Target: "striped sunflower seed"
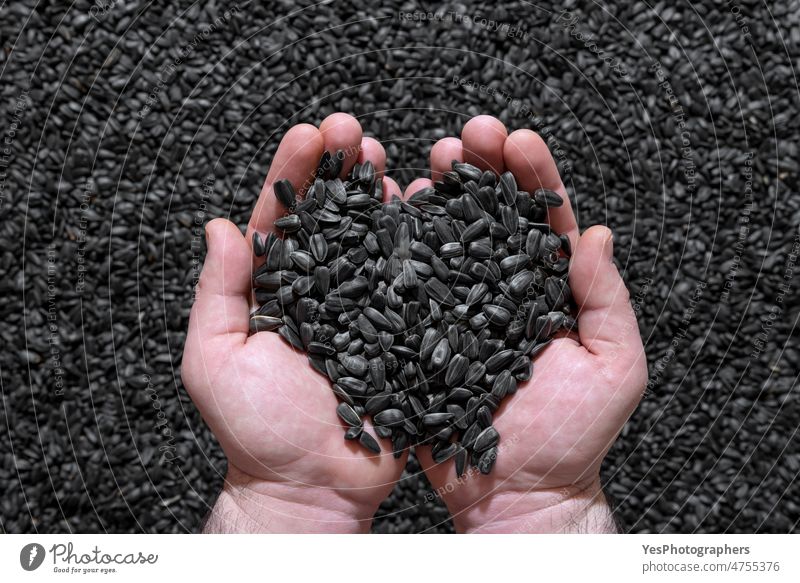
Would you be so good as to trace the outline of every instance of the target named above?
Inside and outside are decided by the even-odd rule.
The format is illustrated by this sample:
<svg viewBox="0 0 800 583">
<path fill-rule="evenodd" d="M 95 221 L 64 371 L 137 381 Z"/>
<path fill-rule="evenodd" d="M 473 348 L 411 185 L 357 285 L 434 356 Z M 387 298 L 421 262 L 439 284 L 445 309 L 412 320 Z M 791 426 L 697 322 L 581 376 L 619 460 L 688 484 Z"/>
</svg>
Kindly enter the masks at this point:
<svg viewBox="0 0 800 583">
<path fill-rule="evenodd" d="M 255 315 L 250 318 L 249 325 L 249 332 L 253 334 L 261 332 L 266 332 L 275 330 L 284 324 L 281 318 L 263 315 Z"/>
<path fill-rule="evenodd" d="M 344 422 L 352 427 L 359 427 L 363 425 L 361 419 L 352 406 L 346 403 L 339 403 L 336 410 L 338 415 Z"/>
<path fill-rule="evenodd" d="M 542 206 L 553 208 L 557 208 L 562 206 L 564 201 L 558 193 L 551 190 L 540 188 L 533 193 L 533 198 L 536 203 Z"/>
<path fill-rule="evenodd" d="M 498 451 L 496 447 L 492 447 L 481 454 L 479 460 L 477 464 L 478 469 L 482 474 L 486 475 L 490 473 L 494 464 L 496 460 Z"/>
<path fill-rule="evenodd" d="M 273 191 L 276 198 L 286 209 L 293 210 L 296 203 L 296 194 L 292 184 L 289 180 L 284 179 L 276 181 L 273 185 Z"/>
<path fill-rule="evenodd" d="M 445 380 L 447 386 L 452 387 L 459 385 L 463 382 L 466 374 L 469 363 L 468 359 L 461 354 L 457 354 L 451 359 L 446 371 Z"/>
<path fill-rule="evenodd" d="M 283 217 L 281 217 L 274 221 L 274 226 L 286 233 L 293 233 L 299 231 L 302 225 L 299 215 L 294 214 Z"/>
<path fill-rule="evenodd" d="M 366 449 L 378 455 L 381 451 L 380 445 L 378 443 L 368 432 L 362 431 L 359 437 L 359 443 Z"/>
<path fill-rule="evenodd" d="M 498 441 L 500 441 L 500 435 L 494 427 L 491 425 L 479 433 L 475 440 L 475 444 L 472 448 L 476 451 L 485 451 L 497 445 Z"/>
<path fill-rule="evenodd" d="M 398 409 L 385 409 L 374 415 L 373 419 L 377 424 L 391 427 L 403 425 L 405 420 L 403 412 Z"/>
</svg>

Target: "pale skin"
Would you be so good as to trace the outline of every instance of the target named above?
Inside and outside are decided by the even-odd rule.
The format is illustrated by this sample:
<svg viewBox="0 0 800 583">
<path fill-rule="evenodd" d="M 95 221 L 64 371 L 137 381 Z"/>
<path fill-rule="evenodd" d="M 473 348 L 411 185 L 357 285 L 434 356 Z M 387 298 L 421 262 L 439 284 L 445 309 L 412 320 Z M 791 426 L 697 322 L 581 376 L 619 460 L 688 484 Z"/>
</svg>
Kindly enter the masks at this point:
<svg viewBox="0 0 800 583">
<path fill-rule="evenodd" d="M 346 152 L 343 176 L 356 161 L 370 160 L 382 177 L 385 197 L 410 195 L 431 182 L 417 178 L 403 192 L 394 180 L 385 176 L 386 154 L 377 140 L 363 136 L 358 120 L 340 112 L 326 118 L 318 128 L 304 123 L 291 128 L 282 139 L 244 235 L 228 220 L 214 219 L 206 228 L 209 249 L 192 310 L 181 374 L 186 387 L 226 454 L 229 466 L 224 486 L 206 525 L 206 532 L 368 532 L 375 510 L 391 490 L 405 466 L 406 455 L 395 461 L 387 440 L 380 440 L 384 451 L 376 456 L 344 438 L 328 379 L 313 371 L 303 355 L 290 348 L 276 333 L 248 335 L 253 261 L 251 233 L 267 233 L 283 210 L 272 195 L 272 184 L 287 177 L 299 191 L 307 184 L 324 150 Z M 460 137 L 439 140 L 431 150 L 431 176 L 435 181 L 454 159 L 499 172 L 513 171 L 522 189 L 550 188 L 560 193 L 566 202 L 547 217 L 555 230 L 568 235 L 573 247 L 569 281 L 578 309 L 579 334 L 559 338 L 535 358 L 533 376 L 496 412 L 494 424 L 501 436 L 501 450 L 491 475 L 470 474 L 457 481 L 452 460 L 436 466 L 427 447 L 417 447 L 417 454 L 430 481 L 449 508 L 458 532 L 614 532 L 613 520 L 600 488 L 599 469 L 603 458 L 641 397 L 647 374 L 643 348 L 626 287 L 611 259 L 613 241 L 609 229 L 594 225 L 581 235 L 554 160 L 540 137 L 527 129 L 509 134 L 499 119 L 481 115 L 466 122 Z"/>
</svg>

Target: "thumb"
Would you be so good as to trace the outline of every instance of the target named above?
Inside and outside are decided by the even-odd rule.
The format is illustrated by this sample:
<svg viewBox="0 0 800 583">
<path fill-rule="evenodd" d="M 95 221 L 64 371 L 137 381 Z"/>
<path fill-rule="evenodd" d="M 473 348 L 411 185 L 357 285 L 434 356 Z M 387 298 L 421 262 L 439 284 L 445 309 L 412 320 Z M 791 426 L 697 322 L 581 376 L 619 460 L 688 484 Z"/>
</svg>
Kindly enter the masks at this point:
<svg viewBox="0 0 800 583">
<path fill-rule="evenodd" d="M 244 343 L 248 334 L 252 258 L 250 247 L 236 226 L 226 219 L 214 219 L 205 227 L 208 250 L 196 290 L 196 297 L 190 316 L 183 371 L 191 376 L 195 372 L 221 361 L 219 350 L 221 344 L 229 347 Z"/>
<path fill-rule="evenodd" d="M 613 237 L 611 231 L 603 226 L 593 226 L 580 236 L 570 267 L 570 287 L 579 308 L 578 326 L 581 343 L 588 350 L 604 361 L 605 366 L 620 370 L 626 374 L 635 370 L 638 376 L 643 369 L 646 377 L 644 353 L 635 314 L 630 304 L 630 295 L 613 261 Z"/>
</svg>

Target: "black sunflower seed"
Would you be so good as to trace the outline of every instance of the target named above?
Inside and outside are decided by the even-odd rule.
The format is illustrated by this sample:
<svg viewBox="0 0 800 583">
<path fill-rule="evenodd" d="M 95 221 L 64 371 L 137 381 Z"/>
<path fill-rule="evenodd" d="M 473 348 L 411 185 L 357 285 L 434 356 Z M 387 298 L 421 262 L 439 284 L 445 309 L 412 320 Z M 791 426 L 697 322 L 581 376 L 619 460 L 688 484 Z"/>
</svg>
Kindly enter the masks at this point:
<svg viewBox="0 0 800 583">
<path fill-rule="evenodd" d="M 453 169 L 463 181 L 473 181 L 477 182 L 481 179 L 482 171 L 473 165 L 466 163 L 454 163 L 452 166 Z"/>
<path fill-rule="evenodd" d="M 273 299 L 268 301 L 261 306 L 258 311 L 258 315 L 278 317 L 282 314 L 282 310 L 277 300 Z M 298 309 L 300 305 L 298 302 Z"/>
<path fill-rule="evenodd" d="M 441 338 L 435 346 L 431 354 L 431 366 L 434 371 L 442 370 L 449 364 L 451 352 L 450 344 L 447 338 Z"/>
<path fill-rule="evenodd" d="M 302 225 L 299 215 L 294 214 L 283 217 L 281 217 L 274 221 L 274 226 L 286 233 L 291 233 L 299 231 Z"/>
<path fill-rule="evenodd" d="M 290 326 L 286 324 L 278 328 L 278 332 L 284 340 L 295 348 L 302 350 L 306 349 L 297 331 L 293 330 Z"/>
<path fill-rule="evenodd" d="M 320 233 L 317 233 L 311 236 L 309 246 L 314 259 L 318 262 L 324 261 L 328 253 L 328 244 L 324 235 Z"/>
<path fill-rule="evenodd" d="M 488 325 L 488 318 L 485 313 L 481 312 L 470 318 L 469 323 L 471 328 L 476 331 L 481 329 Z"/>
<path fill-rule="evenodd" d="M 367 373 L 368 367 L 368 362 L 364 357 L 357 355 L 346 355 L 341 358 L 341 365 L 350 373 L 357 377 L 362 377 Z"/>
<path fill-rule="evenodd" d="M 301 337 L 304 341 L 307 351 L 311 354 L 330 357 L 336 355 L 336 349 L 331 345 L 319 342 L 305 341 L 309 338 L 313 338 L 313 327 L 307 323 L 303 323 L 301 326 Z M 310 331 L 310 336 L 305 332 L 306 330 Z"/>
<path fill-rule="evenodd" d="M 333 393 L 343 401 L 351 406 L 355 406 L 355 400 L 337 384 L 334 383 L 331 387 Z M 327 368 L 327 361 L 326 362 L 326 370 Z M 332 379 L 334 378 L 330 377 Z"/>
<path fill-rule="evenodd" d="M 317 264 L 311 254 L 305 251 L 293 251 L 290 255 L 290 257 L 295 266 L 299 269 L 301 273 L 311 273 Z"/>
<path fill-rule="evenodd" d="M 430 413 L 422 416 L 422 423 L 427 427 L 433 427 L 440 426 L 452 420 L 454 416 L 452 413 Z"/>
<path fill-rule="evenodd" d="M 526 379 L 520 379 L 518 375 L 528 373 L 526 374 L 530 375 L 531 360 L 524 355 L 521 355 L 516 358 L 509 367 L 511 374 L 515 375 L 518 380 L 528 380 Z"/>
<path fill-rule="evenodd" d="M 492 386 L 491 394 L 500 400 L 508 394 L 512 393 L 516 391 L 516 381 L 512 376 L 510 370 L 502 370 L 497 376 Z"/>
<path fill-rule="evenodd" d="M 461 354 L 457 354 L 451 359 L 446 371 L 445 382 L 448 386 L 453 387 L 462 383 L 465 377 L 469 363 L 468 359 Z"/>
<path fill-rule="evenodd" d="M 308 295 L 311 291 L 315 283 L 314 277 L 310 276 L 303 276 L 297 278 L 292 284 L 291 288 L 294 293 L 299 296 L 303 296 Z"/>
<path fill-rule="evenodd" d="M 373 386 L 376 390 L 380 391 L 384 389 L 386 382 L 386 370 L 385 365 L 382 359 L 376 357 L 371 359 L 369 362 L 369 376 Z"/>
<path fill-rule="evenodd" d="M 345 331 L 336 334 L 331 341 L 333 348 L 338 352 L 346 351 L 351 342 L 351 337 L 349 332 Z"/>
<path fill-rule="evenodd" d="M 559 310 L 564 304 L 566 299 L 565 286 L 563 280 L 552 277 L 545 280 L 545 296 L 547 303 L 551 310 Z"/>
<path fill-rule="evenodd" d="M 338 287 L 336 291 L 340 296 L 354 299 L 359 298 L 368 290 L 368 280 L 364 277 L 358 276 L 344 282 Z"/>
<path fill-rule="evenodd" d="M 420 357 L 423 361 L 427 361 L 431 356 L 436 346 L 440 335 L 435 328 L 428 328 L 425 332 L 422 339 L 420 347 Z"/>
<path fill-rule="evenodd" d="M 407 223 L 404 222 L 399 225 L 395 233 L 394 242 L 394 252 L 402 259 L 406 259 L 410 257 L 410 235 Z"/>
<path fill-rule="evenodd" d="M 262 289 L 270 291 L 275 291 L 280 288 L 284 281 L 283 273 L 280 271 L 274 271 L 257 275 L 254 279 L 254 284 Z"/>
<path fill-rule="evenodd" d="M 266 249 L 263 241 L 259 233 L 254 231 L 252 239 L 252 244 L 253 252 L 256 257 L 263 257 L 266 253 Z"/>
<path fill-rule="evenodd" d="M 486 368 L 485 364 L 479 361 L 474 361 L 469 366 L 465 378 L 464 384 L 469 387 L 473 386 L 481 382 L 486 372 Z"/>
<path fill-rule="evenodd" d="M 551 190 L 540 188 L 533 193 L 533 198 L 536 203 L 547 207 L 556 208 L 563 205 L 563 199 L 558 193 Z"/>
<path fill-rule="evenodd" d="M 442 463 L 447 460 L 454 456 L 457 452 L 459 446 L 455 443 L 450 443 L 450 444 L 439 449 L 436 452 L 432 457 L 433 457 L 435 463 Z"/>
<path fill-rule="evenodd" d="M 490 357 L 485 361 L 487 372 L 494 373 L 508 366 L 513 360 L 515 358 L 514 351 L 510 349 L 506 349 L 496 353 Z"/>
<path fill-rule="evenodd" d="M 523 270 L 513 275 L 509 280 L 509 293 L 515 296 L 520 297 L 525 296 L 527 291 L 530 290 L 534 279 L 534 273 L 529 270 Z"/>
<path fill-rule="evenodd" d="M 477 241 L 474 241 L 469 244 L 468 251 L 469 256 L 477 260 L 486 260 L 491 258 L 493 254 L 493 250 L 490 244 L 481 240 Z"/>
<path fill-rule="evenodd" d="M 463 232 L 460 239 L 465 243 L 468 243 L 474 241 L 483 235 L 488 231 L 490 222 L 487 218 L 481 218 L 468 226 Z"/>
<path fill-rule="evenodd" d="M 455 305 L 455 301 L 448 287 L 437 278 L 433 278 L 424 283 L 424 289 L 431 298 L 444 305 L 451 307 Z"/>
<path fill-rule="evenodd" d="M 489 449 L 497 445 L 499 438 L 499 434 L 493 426 L 490 426 L 486 428 L 477 436 L 473 447 L 475 451 L 481 452 Z"/>
<path fill-rule="evenodd" d="M 452 403 L 447 405 L 447 412 L 454 414 L 453 423 L 457 428 L 462 430 L 466 430 L 468 426 L 466 417 L 466 413 L 464 409 L 460 406 Z"/>
<path fill-rule="evenodd" d="M 508 310 L 500 306 L 491 304 L 487 304 L 482 307 L 483 311 L 491 325 L 498 326 L 507 326 L 510 321 L 511 315 Z"/>
<path fill-rule="evenodd" d="M 266 260 L 266 266 L 268 270 L 273 271 L 280 269 L 280 263 L 283 252 L 283 240 L 277 239 L 267 251 Z"/>
<path fill-rule="evenodd" d="M 492 468 L 493 467 L 497 457 L 497 448 L 493 447 L 485 451 L 481 454 L 477 464 L 477 466 L 480 472 L 485 475 L 490 473 Z"/>
<path fill-rule="evenodd" d="M 433 221 L 434 230 L 439 239 L 440 243 L 444 244 L 457 241 L 455 237 L 449 222 L 445 219 L 437 216 Z"/>
<path fill-rule="evenodd" d="M 373 419 L 377 424 L 387 426 L 396 426 L 403 425 L 405 420 L 403 412 L 398 409 L 385 409 L 374 415 Z"/>
<path fill-rule="evenodd" d="M 342 388 L 346 392 L 352 396 L 364 396 L 368 390 L 368 386 L 366 382 L 358 378 L 343 376 L 336 381 Z"/>
<path fill-rule="evenodd" d="M 293 209 L 296 203 L 296 194 L 293 186 L 289 180 L 283 179 L 276 181 L 273 185 L 273 191 L 276 198 L 286 209 L 291 210 Z"/>
<path fill-rule="evenodd" d="M 359 427 L 363 425 L 361 419 L 352 406 L 346 403 L 339 403 L 336 410 L 340 418 L 347 424 L 353 427 Z"/>
<path fill-rule="evenodd" d="M 437 256 L 433 256 L 431 259 L 431 266 L 436 277 L 441 281 L 447 281 L 449 276 L 449 269 L 442 259 Z"/>
<path fill-rule="evenodd" d="M 359 443 L 366 449 L 376 454 L 380 453 L 381 449 L 377 441 L 366 431 L 362 431 L 359 437 Z M 391 435 L 391 432 L 387 436 Z M 376 432 L 377 434 L 377 427 Z"/>
<path fill-rule="evenodd" d="M 506 230 L 510 233 L 513 233 L 517 231 L 519 226 L 519 214 L 516 206 L 503 206 L 501 210 L 501 221 Z"/>
<path fill-rule="evenodd" d="M 464 249 L 462 244 L 458 242 L 450 242 L 442 245 L 439 250 L 439 256 L 443 259 L 448 259 L 461 256 L 464 254 Z"/>
<path fill-rule="evenodd" d="M 476 412 L 476 419 L 478 423 L 482 428 L 486 428 L 492 425 L 492 415 L 491 411 L 488 406 L 483 405 L 478 408 Z"/>
<path fill-rule="evenodd" d="M 330 284 L 330 272 L 327 267 L 319 265 L 314 269 L 314 279 L 316 288 L 319 293 L 325 295 L 328 293 Z"/>
<path fill-rule="evenodd" d="M 251 317 L 249 324 L 249 333 L 254 334 L 260 332 L 265 332 L 275 330 L 284 324 L 281 318 L 262 315 L 255 315 Z"/>
<path fill-rule="evenodd" d="M 507 257 L 500 262 L 500 268 L 503 274 L 510 275 L 526 269 L 530 266 L 530 257 L 526 254 L 518 254 Z"/>
<path fill-rule="evenodd" d="M 403 451 L 408 447 L 409 443 L 408 434 L 403 431 L 396 430 L 392 437 L 392 447 L 393 455 L 395 459 L 399 459 L 402 455 Z"/>
<path fill-rule="evenodd" d="M 351 427 L 346 430 L 344 437 L 347 440 L 354 440 L 359 438 L 363 430 L 363 426 L 354 426 L 356 427 Z"/>
<path fill-rule="evenodd" d="M 392 331 L 392 323 L 382 314 L 370 306 L 368 306 L 363 310 L 363 314 L 378 330 Z"/>
<path fill-rule="evenodd" d="M 375 327 L 363 313 L 356 318 L 356 332 L 362 336 L 367 343 L 376 343 L 378 340 L 378 333 Z"/>
<path fill-rule="evenodd" d="M 460 478 L 464 475 L 464 472 L 466 468 L 469 457 L 469 453 L 463 446 L 459 446 L 457 451 L 455 455 L 455 469 L 457 477 Z"/>
<path fill-rule="evenodd" d="M 418 284 L 418 280 L 417 273 L 413 265 L 410 260 L 405 260 L 402 265 L 403 265 L 403 270 L 402 274 L 403 278 L 403 284 L 406 290 L 416 288 Z"/>
<path fill-rule="evenodd" d="M 367 413 L 374 416 L 376 414 L 388 408 L 391 403 L 391 394 L 387 393 L 380 393 L 371 397 L 365 402 L 365 408 Z"/>
<path fill-rule="evenodd" d="M 483 429 L 483 427 L 477 422 L 473 422 L 464 433 L 462 437 L 462 443 L 463 447 L 470 449 L 474 446 L 475 441 Z"/>
<path fill-rule="evenodd" d="M 517 189 L 516 180 L 511 172 L 505 172 L 500 177 L 500 189 L 504 200 L 507 205 L 514 205 L 516 201 Z"/>
</svg>

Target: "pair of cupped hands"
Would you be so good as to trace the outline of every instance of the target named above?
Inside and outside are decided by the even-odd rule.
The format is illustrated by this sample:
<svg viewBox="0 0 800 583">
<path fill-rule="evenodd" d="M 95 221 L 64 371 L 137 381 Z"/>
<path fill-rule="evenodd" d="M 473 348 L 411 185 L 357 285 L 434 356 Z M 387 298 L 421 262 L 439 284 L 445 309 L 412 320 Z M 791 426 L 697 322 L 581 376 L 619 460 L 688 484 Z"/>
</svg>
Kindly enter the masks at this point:
<svg viewBox="0 0 800 583">
<path fill-rule="evenodd" d="M 215 218 L 206 227 L 208 250 L 191 314 L 181 373 L 184 384 L 227 456 L 228 470 L 224 486 L 206 524 L 206 532 L 367 532 L 379 504 L 390 492 L 405 466 L 407 453 L 395 460 L 386 440 L 381 454 L 373 455 L 344 438 L 330 382 L 311 368 L 305 357 L 272 332 L 248 336 L 253 268 L 252 233 L 270 233 L 274 220 L 285 212 L 273 195 L 273 183 L 286 177 L 300 193 L 309 185 L 323 152 L 344 151 L 343 178 L 356 162 L 370 161 L 382 179 L 384 198 L 406 197 L 438 180 L 455 159 L 498 172 L 513 171 L 521 189 L 532 192 L 541 187 L 560 192 L 565 204 L 549 210 L 548 220 L 556 232 L 567 234 L 573 247 L 568 281 L 578 308 L 578 332 L 559 337 L 534 359 L 533 376 L 500 406 L 493 423 L 501 435 L 499 456 L 490 476 L 471 472 L 457 479 L 452 460 L 436 465 L 427 446 L 415 450 L 430 483 L 447 505 L 458 532 L 613 532 L 614 526 L 599 480 L 600 463 L 641 397 L 647 375 L 643 347 L 627 290 L 612 260 L 612 233 L 604 226 L 593 226 L 581 234 L 554 160 L 542 139 L 530 129 L 508 133 L 501 121 L 489 116 L 476 116 L 464 125 L 460 139 L 451 136 L 435 143 L 430 154 L 431 179 L 417 178 L 404 191 L 385 173 L 386 153 L 378 140 L 363 136 L 361 125 L 350 115 L 336 112 L 317 126 L 296 124 L 282 138 L 244 236 L 232 222 Z"/>
</svg>

